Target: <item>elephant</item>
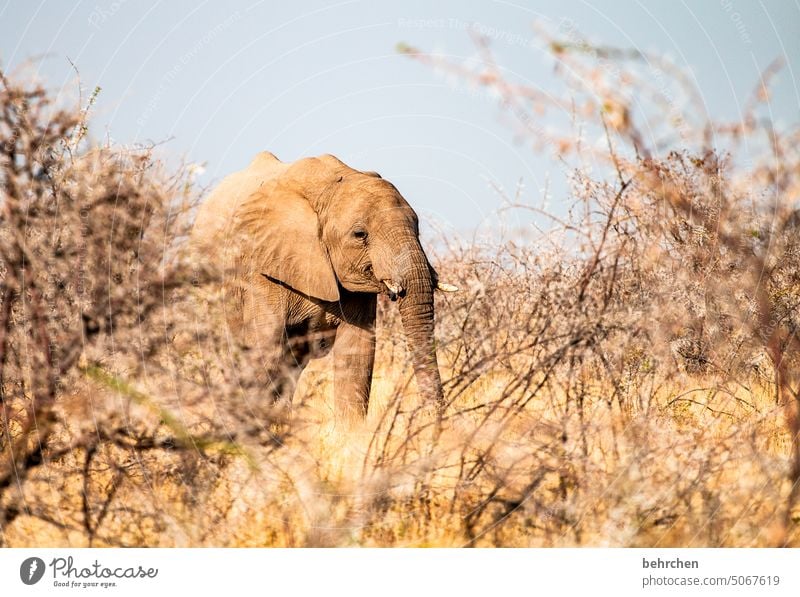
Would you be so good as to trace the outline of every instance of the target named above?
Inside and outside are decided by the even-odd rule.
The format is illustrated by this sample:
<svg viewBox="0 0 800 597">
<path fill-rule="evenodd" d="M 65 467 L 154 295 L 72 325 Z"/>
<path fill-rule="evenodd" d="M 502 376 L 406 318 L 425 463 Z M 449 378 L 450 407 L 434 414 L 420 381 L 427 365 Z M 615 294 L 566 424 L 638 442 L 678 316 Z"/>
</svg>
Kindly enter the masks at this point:
<svg viewBox="0 0 800 597">
<path fill-rule="evenodd" d="M 284 163 L 269 152 L 261 152 L 245 169 L 225 177 L 198 209 L 191 235 L 191 243 L 224 273 L 221 284 L 227 324 L 233 336 L 247 348 L 257 350 L 274 398 L 287 395 L 290 402 L 296 379 L 309 361 L 333 351 L 335 417 L 346 421 L 361 420 L 367 415 L 376 348 L 375 335 L 377 294 L 384 294 L 397 303 L 420 395 L 441 413 L 444 399 L 434 340 L 434 289 L 453 291 L 458 288 L 440 282 L 419 241 L 418 216 L 393 184 L 374 172 L 355 170 L 330 154 Z"/>
</svg>

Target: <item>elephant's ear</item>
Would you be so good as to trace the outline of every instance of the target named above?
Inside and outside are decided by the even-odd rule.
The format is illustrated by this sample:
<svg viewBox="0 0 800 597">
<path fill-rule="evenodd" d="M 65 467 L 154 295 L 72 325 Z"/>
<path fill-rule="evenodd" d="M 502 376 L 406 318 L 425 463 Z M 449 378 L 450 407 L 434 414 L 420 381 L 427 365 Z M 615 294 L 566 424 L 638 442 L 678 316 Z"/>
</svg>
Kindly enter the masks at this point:
<svg viewBox="0 0 800 597">
<path fill-rule="evenodd" d="M 289 189 L 278 192 L 257 191 L 244 201 L 237 213 L 237 225 L 248 246 L 241 247 L 242 257 L 250 270 L 264 275 L 292 288 L 302 294 L 319 299 L 333 302 L 339 300 L 338 283 L 326 249 L 321 241 L 317 215 L 303 196 Z"/>
</svg>

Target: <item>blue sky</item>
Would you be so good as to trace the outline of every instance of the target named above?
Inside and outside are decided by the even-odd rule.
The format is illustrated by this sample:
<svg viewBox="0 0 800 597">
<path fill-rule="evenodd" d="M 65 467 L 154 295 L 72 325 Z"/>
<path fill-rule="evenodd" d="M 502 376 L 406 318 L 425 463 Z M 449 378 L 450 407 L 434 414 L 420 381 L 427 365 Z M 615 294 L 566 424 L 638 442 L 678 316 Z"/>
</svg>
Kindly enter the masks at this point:
<svg viewBox="0 0 800 597">
<path fill-rule="evenodd" d="M 331 152 L 356 167 L 378 171 L 396 184 L 429 224 L 464 235 L 497 217 L 498 198 L 489 181 L 512 190 L 522 178 L 527 192 L 535 197 L 550 176 L 556 204 L 565 192 L 563 167 L 514 140 L 493 101 L 461 91 L 438 72 L 396 53 L 398 41 L 465 60 L 476 53 L 465 26 L 473 22 L 502 33 L 492 44 L 498 60 L 512 78 L 547 89 L 553 84 L 552 63 L 530 27 L 534 19 L 557 26 L 562 19 L 571 19 L 585 36 L 598 42 L 669 54 L 679 66 L 691 67 L 710 113 L 736 120 L 762 69 L 774 58 L 782 55 L 788 64 L 777 80 L 769 108 L 780 122 L 798 122 L 800 77 L 795 77 L 800 51 L 800 5 L 794 0 L 759 2 L 732 0 L 693 2 L 521 2 L 367 2 L 237 2 L 144 2 L 129 0 L 76 2 L 0 1 L 0 63 L 7 71 L 38 55 L 34 67 L 51 87 L 75 94 L 75 74 L 67 58 L 76 63 L 84 89 L 102 86 L 93 121 L 93 134 L 129 144 L 171 139 L 160 148 L 167 155 L 207 163 L 200 182 L 206 185 L 245 165 L 256 152 L 267 149 L 285 160 Z"/>
</svg>

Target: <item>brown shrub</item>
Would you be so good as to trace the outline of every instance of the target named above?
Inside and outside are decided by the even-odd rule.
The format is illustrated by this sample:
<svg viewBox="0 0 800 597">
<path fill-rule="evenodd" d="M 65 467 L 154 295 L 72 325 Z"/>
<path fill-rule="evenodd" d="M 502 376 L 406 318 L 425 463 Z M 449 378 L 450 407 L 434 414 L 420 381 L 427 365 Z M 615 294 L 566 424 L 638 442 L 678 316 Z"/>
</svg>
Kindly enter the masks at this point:
<svg viewBox="0 0 800 597">
<path fill-rule="evenodd" d="M 798 540 L 798 305 L 800 290 L 798 223 L 791 200 L 798 187 L 798 132 L 780 133 L 756 116 L 757 101 L 740 125 L 697 122 L 694 114 L 680 115 L 681 139 L 646 139 L 628 95 L 606 78 L 636 69 L 595 72 L 597 60 L 639 61 L 637 54 L 546 37 L 555 56 L 598 87 L 575 91 L 587 121 L 608 140 L 605 153 L 580 145 L 569 132 L 543 142 L 563 159 L 602 158 L 608 169 L 591 175 L 577 167 L 572 177 L 569 217 L 546 214 L 554 226 L 544 235 L 461 247 L 442 239 L 436 261 L 443 278 L 458 281 L 461 293 L 438 297 L 438 337 L 448 408 L 440 424 L 417 399 L 394 308 L 379 300 L 378 354 L 369 416 L 362 428 L 346 432 L 333 426 L 329 377 L 324 360 L 308 368 L 291 409 L 280 409 L 261 400 L 253 358 L 228 341 L 212 276 L 191 263 L 182 246 L 195 192 L 186 173 L 168 177 L 149 152 L 92 146 L 84 136 L 86 110 L 55 110 L 42 88 L 2 81 L 0 236 L 0 388 L 4 416 L 0 447 L 0 538 L 8 545 L 452 545 L 544 546 L 595 545 L 795 545 Z M 497 91 L 522 134 L 542 142 L 534 114 L 564 106 L 546 105 L 549 97 L 504 79 L 479 38 L 487 71 L 475 73 L 450 63 L 437 65 Z M 745 169 L 734 155 L 709 150 L 709 127 L 733 143 L 768 130 L 770 159 Z M 441 60 L 405 47 L 413 58 L 429 63 Z M 504 197 L 504 209 L 537 210 Z M 630 75 L 656 99 L 658 92 Z"/>
</svg>

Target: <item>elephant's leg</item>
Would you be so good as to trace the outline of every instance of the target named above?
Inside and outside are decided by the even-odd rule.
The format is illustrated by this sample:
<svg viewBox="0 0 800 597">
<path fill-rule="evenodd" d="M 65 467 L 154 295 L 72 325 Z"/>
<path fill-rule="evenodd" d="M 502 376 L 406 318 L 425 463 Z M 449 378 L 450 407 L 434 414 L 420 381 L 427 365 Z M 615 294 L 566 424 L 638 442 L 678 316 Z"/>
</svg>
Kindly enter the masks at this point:
<svg viewBox="0 0 800 597">
<path fill-rule="evenodd" d="M 285 389 L 285 399 L 290 403 L 300 376 L 313 355 L 313 348 L 312 334 L 308 321 L 303 321 L 299 323 L 285 326 L 283 333 L 283 349 L 279 360 L 280 370 Z"/>
<path fill-rule="evenodd" d="M 354 422 L 363 420 L 367 412 L 375 355 L 375 335 L 376 295 L 361 293 L 347 293 L 342 296 L 342 314 L 333 349 L 334 361 L 334 395 L 336 416 L 337 420 L 347 425 Z"/>
<path fill-rule="evenodd" d="M 285 308 L 280 291 L 269 281 L 258 275 L 244 287 L 243 302 L 243 318 L 242 336 L 244 343 L 256 357 L 257 362 L 256 381 L 260 386 L 267 388 L 273 400 L 291 400 L 297 376 L 291 362 L 287 357 L 288 350 Z"/>
</svg>

